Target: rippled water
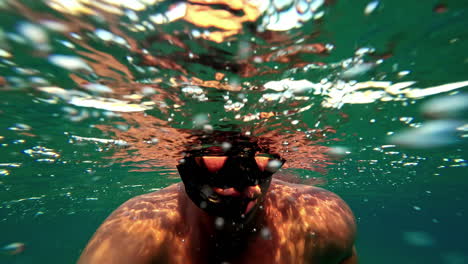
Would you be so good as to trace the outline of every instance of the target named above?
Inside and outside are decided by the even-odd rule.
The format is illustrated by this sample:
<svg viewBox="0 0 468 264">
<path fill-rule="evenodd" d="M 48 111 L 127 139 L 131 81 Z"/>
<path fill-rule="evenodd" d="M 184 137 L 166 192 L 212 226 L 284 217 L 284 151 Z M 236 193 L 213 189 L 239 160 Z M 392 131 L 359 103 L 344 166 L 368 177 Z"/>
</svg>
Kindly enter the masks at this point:
<svg viewBox="0 0 468 264">
<path fill-rule="evenodd" d="M 203 146 L 193 135 L 212 137 L 224 131 L 234 131 L 257 137 L 283 155 L 287 162 L 277 177 L 291 181 L 318 185 L 338 193 L 350 204 L 357 218 L 359 230 L 358 247 L 361 263 L 468 263 L 467 228 L 467 122 L 468 100 L 467 3 L 463 1 L 333 1 L 315 0 L 249 1 L 67 0 L 32 0 L 26 1 L 0 0 L 0 231 L 0 247 L 17 241 L 26 244 L 24 252 L 16 255 L 0 255 L 0 263 L 73 263 L 96 228 L 114 208 L 130 197 L 162 188 L 179 180 L 174 166 L 184 149 Z"/>
</svg>

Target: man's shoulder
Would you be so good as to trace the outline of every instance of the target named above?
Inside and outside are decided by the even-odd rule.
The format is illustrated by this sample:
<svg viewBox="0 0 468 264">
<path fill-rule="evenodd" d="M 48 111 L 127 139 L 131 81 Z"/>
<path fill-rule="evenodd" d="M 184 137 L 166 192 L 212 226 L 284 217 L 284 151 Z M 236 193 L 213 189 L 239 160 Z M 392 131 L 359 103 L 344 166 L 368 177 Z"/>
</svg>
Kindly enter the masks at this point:
<svg viewBox="0 0 468 264">
<path fill-rule="evenodd" d="M 183 192 L 183 186 L 181 183 L 177 183 L 164 188 L 157 191 L 136 196 L 123 203 L 122 206 L 127 207 L 136 208 L 134 207 L 139 207 L 143 205 L 147 208 L 147 206 L 155 206 L 159 208 L 165 208 L 175 206 L 178 200 L 179 200 L 180 196 Z"/>
<path fill-rule="evenodd" d="M 160 217 L 165 215 L 170 212 L 176 212 L 180 205 L 180 200 L 183 186 L 179 183 L 178 183 L 157 191 L 137 196 L 130 199 L 125 202 L 114 211 L 108 218 L 108 220 L 118 218 L 127 218 L 137 220 L 153 219 L 157 216 Z"/>
<path fill-rule="evenodd" d="M 336 204 L 340 206 L 343 205 L 347 207 L 346 203 L 336 194 L 332 192 L 325 189 L 314 186 L 299 184 L 290 183 L 279 180 L 273 180 L 270 189 L 270 199 L 273 199 L 280 203 L 282 199 L 285 204 L 290 204 L 295 205 L 299 203 L 303 206 L 313 208 L 318 206 L 320 207 L 326 204 Z"/>
<path fill-rule="evenodd" d="M 274 221 L 281 221 L 285 227 L 290 226 L 290 232 L 296 231 L 296 232 L 313 236 L 320 236 L 324 239 L 335 241 L 340 241 L 340 247 L 347 247 L 353 243 L 356 230 L 356 226 L 354 216 L 348 205 L 337 195 L 332 192 L 318 187 L 287 183 L 279 180 L 273 180 L 270 193 L 267 197 L 266 206 L 267 213 L 273 217 Z M 278 222 L 276 226 L 282 226 Z"/>
<path fill-rule="evenodd" d="M 88 244 L 81 257 L 79 263 L 164 263 L 168 261 L 152 261 L 155 260 L 164 259 L 168 256 L 159 254 L 164 251 L 165 244 L 171 237 L 174 223 L 180 223 L 180 215 L 178 210 L 181 197 L 180 185 L 176 184 L 159 191 L 138 196 L 131 199 L 125 202 L 110 215 L 98 229 Z"/>
</svg>

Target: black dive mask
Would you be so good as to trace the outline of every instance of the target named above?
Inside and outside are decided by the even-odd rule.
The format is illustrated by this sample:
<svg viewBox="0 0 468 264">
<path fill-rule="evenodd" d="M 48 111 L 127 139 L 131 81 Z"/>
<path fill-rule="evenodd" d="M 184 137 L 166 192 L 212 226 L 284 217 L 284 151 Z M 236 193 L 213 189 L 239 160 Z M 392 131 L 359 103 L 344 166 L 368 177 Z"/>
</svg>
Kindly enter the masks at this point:
<svg viewBox="0 0 468 264">
<path fill-rule="evenodd" d="M 212 215 L 223 217 L 234 218 L 244 217 L 256 208 L 268 189 L 271 181 L 272 175 L 283 165 L 284 161 L 278 155 L 252 156 L 244 156 L 240 155 L 228 156 L 205 156 L 188 154 L 179 164 L 177 167 L 185 186 L 186 192 L 191 200 L 199 207 Z"/>
</svg>

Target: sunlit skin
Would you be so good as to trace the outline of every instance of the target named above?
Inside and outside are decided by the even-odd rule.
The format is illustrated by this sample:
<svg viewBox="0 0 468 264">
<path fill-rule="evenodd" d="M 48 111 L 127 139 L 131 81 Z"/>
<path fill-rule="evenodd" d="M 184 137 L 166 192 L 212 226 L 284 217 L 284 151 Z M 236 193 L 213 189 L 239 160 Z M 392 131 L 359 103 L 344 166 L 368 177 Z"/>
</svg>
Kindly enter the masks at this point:
<svg viewBox="0 0 468 264">
<path fill-rule="evenodd" d="M 356 229 L 354 216 L 345 202 L 336 195 L 321 188 L 284 182 L 271 177 L 271 158 L 260 157 L 207 157 L 186 157 L 178 167 L 184 182 L 172 185 L 162 190 L 133 198 L 123 204 L 109 216 L 96 232 L 83 252 L 78 263 L 232 263 L 301 263 L 346 264 L 358 263 L 354 244 Z M 205 172 L 209 177 L 194 174 Z M 238 175 L 241 171 L 250 176 Z M 259 179 L 250 178 L 255 174 Z M 232 166 L 239 165 L 239 170 Z"/>
</svg>

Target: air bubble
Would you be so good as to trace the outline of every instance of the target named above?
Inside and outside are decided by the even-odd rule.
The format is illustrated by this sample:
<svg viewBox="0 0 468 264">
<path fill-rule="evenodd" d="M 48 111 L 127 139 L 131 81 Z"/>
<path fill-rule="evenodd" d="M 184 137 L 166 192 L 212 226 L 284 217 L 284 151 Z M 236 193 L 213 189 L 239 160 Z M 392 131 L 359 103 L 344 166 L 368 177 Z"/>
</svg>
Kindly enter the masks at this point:
<svg viewBox="0 0 468 264">
<path fill-rule="evenodd" d="M 217 217 L 215 220 L 215 225 L 216 229 L 223 229 L 225 223 L 224 218 L 220 217 Z"/>
</svg>

